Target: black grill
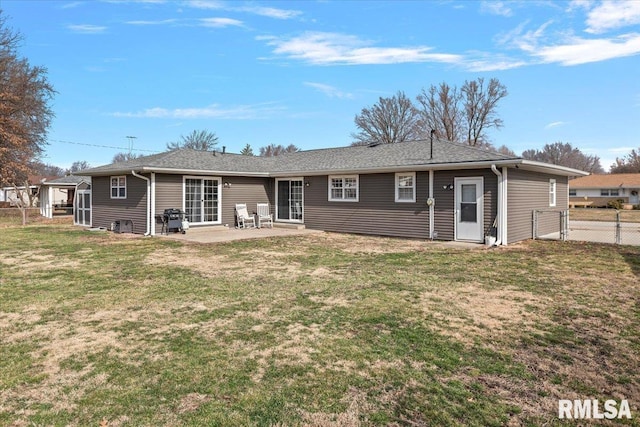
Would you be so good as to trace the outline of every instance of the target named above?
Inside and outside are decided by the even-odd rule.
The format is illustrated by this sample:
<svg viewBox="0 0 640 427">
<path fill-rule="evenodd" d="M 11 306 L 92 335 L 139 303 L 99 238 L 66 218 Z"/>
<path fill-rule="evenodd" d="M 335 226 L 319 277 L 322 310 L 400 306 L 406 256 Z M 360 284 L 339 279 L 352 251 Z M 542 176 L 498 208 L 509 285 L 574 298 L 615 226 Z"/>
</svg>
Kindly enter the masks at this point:
<svg viewBox="0 0 640 427">
<path fill-rule="evenodd" d="M 174 209 L 165 209 L 162 216 L 163 224 L 163 232 L 180 232 L 185 233 L 185 229 L 183 223 L 185 213 L 179 209 L 172 208 Z"/>
</svg>

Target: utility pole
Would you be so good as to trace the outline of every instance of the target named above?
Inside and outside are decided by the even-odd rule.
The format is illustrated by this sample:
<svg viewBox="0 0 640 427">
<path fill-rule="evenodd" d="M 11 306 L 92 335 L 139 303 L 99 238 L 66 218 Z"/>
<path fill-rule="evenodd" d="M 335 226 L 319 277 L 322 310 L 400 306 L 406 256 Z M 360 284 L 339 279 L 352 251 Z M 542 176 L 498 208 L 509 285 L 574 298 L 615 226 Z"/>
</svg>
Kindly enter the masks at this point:
<svg viewBox="0 0 640 427">
<path fill-rule="evenodd" d="M 129 152 L 129 156 L 130 158 L 132 154 L 133 144 L 133 140 L 138 138 L 134 136 L 126 136 L 127 140 L 128 138 L 129 144 L 128 142 L 129 148 L 128 146 Z"/>
</svg>

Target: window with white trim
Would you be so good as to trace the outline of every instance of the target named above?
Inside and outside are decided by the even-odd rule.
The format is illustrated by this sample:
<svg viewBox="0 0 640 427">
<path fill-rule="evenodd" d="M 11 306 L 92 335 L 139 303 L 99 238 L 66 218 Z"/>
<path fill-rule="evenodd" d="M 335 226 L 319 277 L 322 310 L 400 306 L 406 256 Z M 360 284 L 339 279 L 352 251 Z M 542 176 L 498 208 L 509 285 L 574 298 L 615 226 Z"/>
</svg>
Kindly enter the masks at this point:
<svg viewBox="0 0 640 427">
<path fill-rule="evenodd" d="M 410 172 L 406 173 L 395 173 L 395 202 L 416 202 L 416 177 L 415 172 Z"/>
<path fill-rule="evenodd" d="M 576 195 L 577 197 L 577 190 L 575 189 L 569 189 L 569 196 L 575 197 Z"/>
<path fill-rule="evenodd" d="M 550 179 L 549 182 L 549 206 L 551 207 L 555 207 L 556 205 L 556 180 L 554 179 Z"/>
<path fill-rule="evenodd" d="M 329 184 L 329 188 L 328 201 L 346 201 L 357 202 L 359 198 L 359 182 L 358 175 L 348 175 L 344 176 L 328 176 Z"/>
<path fill-rule="evenodd" d="M 111 199 L 126 199 L 126 176 L 113 176 L 110 178 L 111 194 Z"/>
<path fill-rule="evenodd" d="M 619 189 L 601 189 L 601 196 L 619 196 Z"/>
</svg>

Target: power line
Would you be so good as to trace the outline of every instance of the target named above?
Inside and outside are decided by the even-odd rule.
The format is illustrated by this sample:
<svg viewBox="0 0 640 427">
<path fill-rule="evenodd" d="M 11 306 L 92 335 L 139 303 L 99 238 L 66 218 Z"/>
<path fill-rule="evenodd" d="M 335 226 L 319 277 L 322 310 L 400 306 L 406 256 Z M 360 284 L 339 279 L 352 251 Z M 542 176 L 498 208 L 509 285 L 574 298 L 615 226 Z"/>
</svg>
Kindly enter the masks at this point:
<svg viewBox="0 0 640 427">
<path fill-rule="evenodd" d="M 137 151 L 144 152 L 157 153 L 162 152 L 157 150 L 139 149 L 134 148 L 130 147 L 121 147 L 104 145 L 84 143 L 71 141 L 59 140 L 50 139 L 49 141 L 53 142 L 69 144 L 87 146 L 101 148 L 105 148 L 121 150 L 126 151 Z"/>
</svg>

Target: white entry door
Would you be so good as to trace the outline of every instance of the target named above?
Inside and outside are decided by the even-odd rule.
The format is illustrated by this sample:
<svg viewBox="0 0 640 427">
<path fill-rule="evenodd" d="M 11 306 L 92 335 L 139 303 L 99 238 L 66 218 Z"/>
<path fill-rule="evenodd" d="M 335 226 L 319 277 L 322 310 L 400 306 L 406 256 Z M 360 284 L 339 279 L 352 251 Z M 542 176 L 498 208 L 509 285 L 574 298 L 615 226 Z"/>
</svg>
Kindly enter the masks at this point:
<svg viewBox="0 0 640 427">
<path fill-rule="evenodd" d="M 484 228 L 483 213 L 483 177 L 474 177 L 470 178 L 455 178 L 455 195 L 456 205 L 455 209 L 456 219 L 456 240 L 460 240 L 481 242 L 484 240 L 483 232 Z"/>
</svg>

